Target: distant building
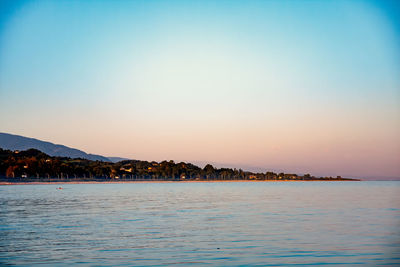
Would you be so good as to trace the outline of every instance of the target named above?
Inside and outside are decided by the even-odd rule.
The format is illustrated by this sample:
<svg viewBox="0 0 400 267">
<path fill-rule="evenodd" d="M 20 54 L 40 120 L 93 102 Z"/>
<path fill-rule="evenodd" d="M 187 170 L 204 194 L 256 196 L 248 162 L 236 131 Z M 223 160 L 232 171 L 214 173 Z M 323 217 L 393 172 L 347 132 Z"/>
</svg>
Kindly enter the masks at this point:
<svg viewBox="0 0 400 267">
<path fill-rule="evenodd" d="M 132 170 L 132 167 L 129 168 L 123 167 L 120 168 L 121 171 L 132 172 L 133 168 Z"/>
</svg>

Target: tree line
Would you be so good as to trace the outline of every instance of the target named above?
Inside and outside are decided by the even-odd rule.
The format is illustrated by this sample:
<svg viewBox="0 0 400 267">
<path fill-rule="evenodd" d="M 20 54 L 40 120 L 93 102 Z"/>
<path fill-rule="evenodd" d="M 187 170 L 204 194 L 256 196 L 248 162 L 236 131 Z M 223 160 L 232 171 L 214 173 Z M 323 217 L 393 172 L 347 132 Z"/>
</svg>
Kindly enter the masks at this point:
<svg viewBox="0 0 400 267">
<path fill-rule="evenodd" d="M 115 163 L 99 161 L 95 161 L 79 158 L 57 157 L 52 157 L 36 149 L 29 149 L 25 151 L 15 151 L 5 150 L 0 148 L 0 178 L 5 179 L 52 180 L 113 180 L 117 179 L 122 180 L 347 180 L 339 176 L 335 178 L 329 177 L 315 177 L 308 174 L 302 175 L 282 173 L 277 173 L 269 171 L 264 173 L 256 173 L 234 168 L 217 168 L 208 163 L 203 169 L 193 164 L 182 162 L 176 163 L 172 160 L 159 162 L 152 161 L 130 160 L 125 160 Z"/>
</svg>

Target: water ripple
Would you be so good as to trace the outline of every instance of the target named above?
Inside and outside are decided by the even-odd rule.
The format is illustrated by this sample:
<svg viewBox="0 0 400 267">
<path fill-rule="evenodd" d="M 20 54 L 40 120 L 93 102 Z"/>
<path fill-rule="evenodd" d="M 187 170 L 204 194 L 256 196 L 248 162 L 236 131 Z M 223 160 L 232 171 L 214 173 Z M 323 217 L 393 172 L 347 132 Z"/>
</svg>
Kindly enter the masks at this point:
<svg viewBox="0 0 400 267">
<path fill-rule="evenodd" d="M 66 190 L 56 190 L 53 185 L 0 186 L 0 265 L 30 266 L 34 265 L 61 266 L 79 265 L 84 266 L 163 266 L 168 265 L 265 266 L 362 265 L 372 266 L 383 265 L 395 266 L 400 264 L 400 182 L 336 182 L 332 183 L 306 182 L 302 183 L 227 183 L 125 184 L 93 185 L 87 184 L 62 186 Z"/>
</svg>

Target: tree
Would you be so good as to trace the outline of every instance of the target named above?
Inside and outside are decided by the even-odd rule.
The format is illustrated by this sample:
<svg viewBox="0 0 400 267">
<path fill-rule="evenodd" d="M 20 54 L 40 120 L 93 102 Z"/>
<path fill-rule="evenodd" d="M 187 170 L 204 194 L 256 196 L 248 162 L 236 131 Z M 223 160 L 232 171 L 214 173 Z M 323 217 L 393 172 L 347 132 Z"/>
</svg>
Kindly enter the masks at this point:
<svg viewBox="0 0 400 267">
<path fill-rule="evenodd" d="M 204 168 L 203 171 L 204 169 L 205 174 L 207 179 L 212 178 L 214 175 L 215 170 L 213 166 L 211 164 L 207 164 Z"/>
<path fill-rule="evenodd" d="M 11 178 L 9 177 L 15 178 L 15 169 L 19 167 L 17 166 L 9 166 L 6 171 L 6 177 L 7 177 Z"/>
</svg>

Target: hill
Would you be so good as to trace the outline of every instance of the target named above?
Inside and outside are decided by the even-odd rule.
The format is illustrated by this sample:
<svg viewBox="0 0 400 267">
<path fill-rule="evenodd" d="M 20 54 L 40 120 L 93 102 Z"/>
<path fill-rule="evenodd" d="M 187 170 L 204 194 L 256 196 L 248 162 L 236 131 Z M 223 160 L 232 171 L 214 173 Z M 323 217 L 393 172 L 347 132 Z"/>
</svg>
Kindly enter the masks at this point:
<svg viewBox="0 0 400 267">
<path fill-rule="evenodd" d="M 130 160 L 129 158 L 117 157 L 107 157 L 111 162 L 116 163 L 121 161 Z"/>
<path fill-rule="evenodd" d="M 101 155 L 89 154 L 80 150 L 61 145 L 22 136 L 5 133 L 0 133 L 0 148 L 6 149 L 14 151 L 17 150 L 26 150 L 32 148 L 37 149 L 51 156 L 56 157 L 82 158 L 94 161 L 101 161 L 108 162 L 111 160 Z"/>
</svg>

